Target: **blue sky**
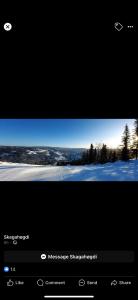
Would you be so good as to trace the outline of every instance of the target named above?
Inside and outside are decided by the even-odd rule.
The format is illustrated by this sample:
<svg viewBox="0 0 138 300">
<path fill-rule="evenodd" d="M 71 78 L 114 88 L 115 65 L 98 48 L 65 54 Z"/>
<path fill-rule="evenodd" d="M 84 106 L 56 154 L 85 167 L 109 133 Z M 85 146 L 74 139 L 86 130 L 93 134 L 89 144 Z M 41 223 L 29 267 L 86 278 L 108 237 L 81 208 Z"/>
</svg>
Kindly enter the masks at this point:
<svg viewBox="0 0 138 300">
<path fill-rule="evenodd" d="M 71 147 L 75 147 L 88 148 L 92 142 L 95 146 L 95 144 L 100 143 L 106 143 L 110 147 L 116 147 L 120 145 L 122 133 L 124 129 L 125 124 L 127 123 L 131 131 L 134 123 L 134 119 L 0 119 L 0 145 L 18 145 L 23 146 L 48 146 Z"/>
</svg>

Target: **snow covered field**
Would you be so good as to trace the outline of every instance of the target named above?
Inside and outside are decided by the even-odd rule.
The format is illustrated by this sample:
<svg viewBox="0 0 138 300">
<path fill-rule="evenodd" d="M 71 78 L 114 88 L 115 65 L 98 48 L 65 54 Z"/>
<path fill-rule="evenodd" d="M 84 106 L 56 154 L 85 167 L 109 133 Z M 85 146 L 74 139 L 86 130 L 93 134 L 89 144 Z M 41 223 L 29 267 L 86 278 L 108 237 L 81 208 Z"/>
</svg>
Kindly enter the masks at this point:
<svg viewBox="0 0 138 300">
<path fill-rule="evenodd" d="M 0 162 L 0 181 L 138 181 L 138 160 L 131 160 L 128 162 L 124 162 L 120 161 L 113 163 L 99 164 L 95 165 L 91 164 L 92 165 L 76 166 L 51 166 L 49 165 L 45 166 L 24 164 L 14 163 Z"/>
</svg>

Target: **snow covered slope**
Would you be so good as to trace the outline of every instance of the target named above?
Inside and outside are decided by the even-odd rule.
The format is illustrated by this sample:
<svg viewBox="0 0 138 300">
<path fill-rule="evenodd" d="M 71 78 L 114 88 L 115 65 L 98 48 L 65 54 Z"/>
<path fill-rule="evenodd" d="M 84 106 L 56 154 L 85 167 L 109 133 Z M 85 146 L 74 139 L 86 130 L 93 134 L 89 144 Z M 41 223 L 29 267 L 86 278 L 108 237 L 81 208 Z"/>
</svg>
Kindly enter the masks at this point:
<svg viewBox="0 0 138 300">
<path fill-rule="evenodd" d="M 92 165 L 78 166 L 49 166 L 22 164 L 14 163 L 0 162 L 0 181 L 138 181 L 138 160 L 130 160 L 129 162 L 125 162 L 119 161 L 114 163 L 100 164 L 95 165 L 91 164 Z"/>
</svg>

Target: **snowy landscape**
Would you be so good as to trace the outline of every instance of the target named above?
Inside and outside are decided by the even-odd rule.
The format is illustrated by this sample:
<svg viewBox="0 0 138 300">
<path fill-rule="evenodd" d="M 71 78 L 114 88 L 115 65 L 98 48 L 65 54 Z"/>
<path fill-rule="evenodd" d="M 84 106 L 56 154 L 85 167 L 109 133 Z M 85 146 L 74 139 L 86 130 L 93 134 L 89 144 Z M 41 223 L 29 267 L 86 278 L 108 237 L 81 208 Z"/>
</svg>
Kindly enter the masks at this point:
<svg viewBox="0 0 138 300">
<path fill-rule="evenodd" d="M 138 119 L 0 119 L 0 181 L 138 181 Z"/>
<path fill-rule="evenodd" d="M 138 160 L 130 160 L 129 162 L 125 162 L 119 161 L 112 163 L 100 164 L 94 165 L 94 164 L 79 166 L 69 166 L 71 165 L 63 166 L 53 166 L 49 165 L 45 166 L 39 165 L 34 165 L 15 163 L 0 162 L 0 181 L 138 181 Z"/>
<path fill-rule="evenodd" d="M 82 155 L 82 153 L 87 150 L 86 149 L 80 148 L 72 148 L 52 147 L 47 146 L 43 147 L 32 147 L 4 146 L 0 146 L 0 161 L 13 162 L 19 163 L 43 165 L 52 164 L 56 165 L 65 162 L 63 163 L 72 162 L 70 161 L 81 159 Z"/>
</svg>

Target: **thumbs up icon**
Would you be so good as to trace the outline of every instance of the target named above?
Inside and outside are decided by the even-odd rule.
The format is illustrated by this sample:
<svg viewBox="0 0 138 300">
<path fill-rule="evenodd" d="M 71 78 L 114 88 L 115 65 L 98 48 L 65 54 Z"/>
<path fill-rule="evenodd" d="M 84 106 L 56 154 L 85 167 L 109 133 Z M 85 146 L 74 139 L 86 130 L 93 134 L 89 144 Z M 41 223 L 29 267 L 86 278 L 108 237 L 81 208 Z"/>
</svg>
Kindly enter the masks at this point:
<svg viewBox="0 0 138 300">
<path fill-rule="evenodd" d="M 7 281 L 7 286 L 9 286 L 9 287 L 14 285 L 14 283 L 10 278 L 8 282 Z"/>
</svg>

